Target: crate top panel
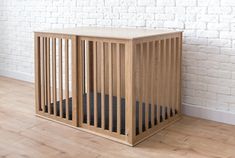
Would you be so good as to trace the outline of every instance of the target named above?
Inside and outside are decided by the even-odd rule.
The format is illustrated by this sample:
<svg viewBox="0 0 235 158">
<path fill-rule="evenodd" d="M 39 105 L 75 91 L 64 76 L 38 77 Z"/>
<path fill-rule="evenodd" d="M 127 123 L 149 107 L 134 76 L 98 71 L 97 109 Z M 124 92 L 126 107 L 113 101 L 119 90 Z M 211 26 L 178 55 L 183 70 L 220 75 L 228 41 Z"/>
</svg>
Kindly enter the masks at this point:
<svg viewBox="0 0 235 158">
<path fill-rule="evenodd" d="M 125 28 L 112 28 L 106 27 L 108 28 L 96 27 L 78 27 L 76 28 L 59 29 L 55 29 L 40 31 L 35 31 L 38 33 L 51 33 L 55 34 L 74 35 L 88 37 L 98 37 L 107 38 L 126 39 L 133 39 L 146 37 L 158 35 L 163 35 L 168 34 L 179 33 L 183 31 L 167 30 L 149 29 L 145 29 Z"/>
</svg>

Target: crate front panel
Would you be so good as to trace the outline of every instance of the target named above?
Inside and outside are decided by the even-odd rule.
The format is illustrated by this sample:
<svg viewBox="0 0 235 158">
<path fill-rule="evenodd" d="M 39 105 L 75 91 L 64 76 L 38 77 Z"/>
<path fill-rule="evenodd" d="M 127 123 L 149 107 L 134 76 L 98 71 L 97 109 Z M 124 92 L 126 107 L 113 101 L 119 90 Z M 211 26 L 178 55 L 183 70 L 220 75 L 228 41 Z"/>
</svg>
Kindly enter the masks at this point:
<svg viewBox="0 0 235 158">
<path fill-rule="evenodd" d="M 35 68 L 36 98 L 36 112 L 40 115 L 66 123 L 72 125 L 76 121 L 73 113 L 72 94 L 72 72 L 71 74 L 72 66 L 72 36 L 62 36 L 51 34 L 35 34 Z"/>
</svg>

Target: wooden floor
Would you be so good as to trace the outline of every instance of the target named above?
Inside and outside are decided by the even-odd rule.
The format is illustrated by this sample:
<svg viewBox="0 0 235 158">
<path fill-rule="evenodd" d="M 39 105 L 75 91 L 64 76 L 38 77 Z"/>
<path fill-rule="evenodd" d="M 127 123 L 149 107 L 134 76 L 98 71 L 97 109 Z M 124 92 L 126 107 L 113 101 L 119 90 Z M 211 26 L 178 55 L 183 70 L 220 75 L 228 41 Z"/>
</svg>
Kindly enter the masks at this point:
<svg viewBox="0 0 235 158">
<path fill-rule="evenodd" d="M 39 118 L 34 116 L 34 88 L 33 84 L 2 77 L 0 77 L 0 158 L 16 158 L 20 157 L 39 158 L 45 158 L 49 157 L 56 158 L 67 158 L 71 157 L 82 158 L 112 158 L 116 157 L 121 158 L 125 157 L 130 158 L 134 157 L 141 158 L 146 158 L 150 157 L 157 158 L 159 157 L 164 158 L 181 158 L 185 157 L 190 158 L 204 157 L 215 158 L 231 158 L 235 157 L 235 126 L 199 119 L 184 116 L 183 119 L 178 122 L 141 143 L 135 147 L 130 147 L 96 136 L 56 123 Z"/>
</svg>

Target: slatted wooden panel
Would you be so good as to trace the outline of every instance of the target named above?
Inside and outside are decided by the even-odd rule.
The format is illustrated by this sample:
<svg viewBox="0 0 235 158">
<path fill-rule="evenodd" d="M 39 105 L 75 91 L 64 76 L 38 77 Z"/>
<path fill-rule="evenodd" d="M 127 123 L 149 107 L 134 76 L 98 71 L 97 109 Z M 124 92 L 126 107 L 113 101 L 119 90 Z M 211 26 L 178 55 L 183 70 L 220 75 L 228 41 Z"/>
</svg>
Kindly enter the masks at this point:
<svg viewBox="0 0 235 158">
<path fill-rule="evenodd" d="M 76 125 L 77 120 L 75 116 L 73 119 L 73 111 L 76 110 L 72 105 L 72 99 L 70 93 L 76 95 L 77 91 L 75 90 L 72 92 L 71 86 L 69 86 L 69 82 L 71 82 L 72 78 L 69 74 L 69 69 L 72 69 L 72 64 L 77 64 L 77 56 L 74 52 L 75 59 L 71 63 L 68 59 L 72 57 L 72 52 L 68 49 L 76 51 L 77 43 L 75 38 L 71 36 L 62 36 L 51 34 L 39 34 L 38 32 L 35 36 L 35 68 L 36 98 L 37 102 L 36 111 L 39 115 L 60 121 L 69 124 Z M 74 70 L 74 82 L 77 81 L 77 70 Z M 74 46 L 72 49 L 72 44 L 72 40 Z M 74 104 L 76 107 L 76 98 Z M 78 85 L 75 82 L 74 85 Z"/>
<path fill-rule="evenodd" d="M 138 142 L 146 137 L 151 133 L 152 133 L 163 126 L 168 122 L 178 116 L 180 112 L 180 82 L 181 48 L 181 36 L 178 34 L 175 35 L 151 40 L 148 39 L 144 40 L 136 40 L 134 47 L 135 52 L 134 63 L 134 76 L 135 97 L 134 95 L 135 103 L 135 107 L 138 109 L 135 118 L 136 119 L 135 124 L 136 126 L 135 131 L 134 142 Z"/>
</svg>

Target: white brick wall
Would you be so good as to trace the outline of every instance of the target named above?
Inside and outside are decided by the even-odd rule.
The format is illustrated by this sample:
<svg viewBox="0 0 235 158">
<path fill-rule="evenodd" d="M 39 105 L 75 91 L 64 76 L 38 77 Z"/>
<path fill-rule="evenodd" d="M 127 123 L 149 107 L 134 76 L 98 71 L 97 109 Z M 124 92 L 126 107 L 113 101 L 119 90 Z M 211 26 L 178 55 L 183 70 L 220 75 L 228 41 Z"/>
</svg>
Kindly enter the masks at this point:
<svg viewBox="0 0 235 158">
<path fill-rule="evenodd" d="M 118 0 L 20 0 L 0 0 L 0 75 L 6 75 L 26 80 L 33 80 L 33 63 L 34 56 L 33 49 L 33 31 L 51 28 L 60 28 L 92 25 L 94 26 L 131 27 L 154 28 L 172 28 L 184 30 L 183 63 L 183 104 L 195 107 L 201 107 L 235 114 L 235 0 Z"/>
</svg>

